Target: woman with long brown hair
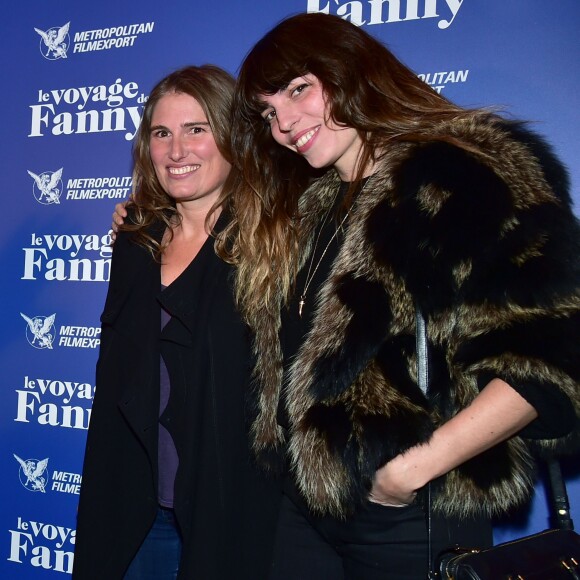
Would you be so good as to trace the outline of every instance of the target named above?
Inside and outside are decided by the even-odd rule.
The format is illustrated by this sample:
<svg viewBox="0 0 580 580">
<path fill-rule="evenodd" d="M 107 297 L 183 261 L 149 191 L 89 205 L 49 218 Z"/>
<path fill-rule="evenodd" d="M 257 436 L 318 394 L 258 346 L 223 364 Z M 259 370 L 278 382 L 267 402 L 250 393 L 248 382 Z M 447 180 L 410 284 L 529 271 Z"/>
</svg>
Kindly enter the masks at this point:
<svg viewBox="0 0 580 580">
<path fill-rule="evenodd" d="M 101 345 L 96 378 L 97 388 L 87 442 L 80 498 L 73 577 L 80 580 L 258 579 L 267 576 L 279 493 L 275 484 L 266 481 L 254 467 L 247 442 L 245 404 L 250 375 L 250 351 L 246 328 L 235 308 L 231 280 L 232 268 L 214 254 L 214 237 L 228 220 L 229 194 L 238 185 L 239 173 L 231 167 L 229 119 L 235 80 L 219 67 L 208 66 L 180 68 L 159 82 L 150 94 L 134 149 L 134 197 L 127 220 L 115 242 L 108 294 L 102 318 Z"/>
<path fill-rule="evenodd" d="M 433 496 L 433 550 L 454 542 L 491 544 L 491 517 L 506 512 L 528 499 L 533 483 L 533 451 L 549 454 L 574 448 L 580 407 L 580 310 L 579 225 L 572 212 L 566 173 L 548 145 L 524 126 L 486 110 L 464 110 L 432 90 L 380 43 L 346 20 L 323 14 L 302 14 L 283 21 L 258 42 L 242 63 L 233 108 L 233 161 L 246 181 L 232 192 L 234 217 L 220 234 L 218 249 L 223 257 L 236 265 L 236 294 L 243 316 L 254 332 L 255 398 L 252 446 L 266 468 L 284 470 L 286 450 L 290 465 L 279 523 L 273 576 L 276 580 L 422 578 L 427 571 L 427 534 L 423 499 L 429 482 Z M 415 350 L 416 309 L 426 321 L 431 379 L 426 394 L 418 387 Z"/>
</svg>

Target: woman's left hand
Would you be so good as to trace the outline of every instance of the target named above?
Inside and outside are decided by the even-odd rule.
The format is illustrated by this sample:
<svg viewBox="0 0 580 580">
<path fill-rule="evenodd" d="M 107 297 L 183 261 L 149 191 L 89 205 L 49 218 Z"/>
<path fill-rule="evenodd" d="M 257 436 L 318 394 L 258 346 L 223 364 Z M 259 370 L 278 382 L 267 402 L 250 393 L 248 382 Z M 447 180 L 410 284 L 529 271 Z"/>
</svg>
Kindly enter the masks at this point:
<svg viewBox="0 0 580 580">
<path fill-rule="evenodd" d="M 417 491 L 430 481 L 448 472 L 473 457 L 515 434 L 536 417 L 537 413 L 532 405 L 501 379 L 495 378 L 486 385 L 469 406 L 434 431 L 429 442 L 409 448 L 406 452 L 397 456 L 377 470 L 369 498 L 372 501 L 383 505 L 402 506 L 412 503 Z"/>
<path fill-rule="evenodd" d="M 369 501 L 386 506 L 399 507 L 403 507 L 413 503 L 417 494 L 417 490 L 425 484 L 420 482 L 418 466 L 413 464 L 411 459 L 403 454 L 396 457 L 379 469 L 376 473 L 369 497 Z"/>
</svg>

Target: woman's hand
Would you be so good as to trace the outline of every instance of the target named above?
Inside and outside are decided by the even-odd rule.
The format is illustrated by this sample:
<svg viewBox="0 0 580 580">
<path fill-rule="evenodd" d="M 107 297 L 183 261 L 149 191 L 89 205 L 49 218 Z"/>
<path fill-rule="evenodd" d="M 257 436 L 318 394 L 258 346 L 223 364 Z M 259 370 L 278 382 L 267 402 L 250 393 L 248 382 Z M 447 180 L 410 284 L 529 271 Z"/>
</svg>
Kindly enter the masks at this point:
<svg viewBox="0 0 580 580">
<path fill-rule="evenodd" d="M 127 216 L 127 212 L 125 207 L 128 202 L 127 201 L 115 204 L 115 210 L 112 216 L 112 222 L 111 227 L 113 231 L 112 236 L 113 241 L 116 237 L 116 233 L 118 232 L 119 226 L 123 224 L 124 220 Z"/>
<path fill-rule="evenodd" d="M 507 383 L 497 378 L 486 385 L 469 406 L 461 411 L 446 423 L 437 428 L 428 442 L 411 448 L 391 460 L 377 471 L 369 499 L 382 505 L 403 506 L 412 503 L 416 491 L 434 479 L 445 474 L 466 461 L 514 435 L 538 416 L 534 408 Z"/>
<path fill-rule="evenodd" d="M 372 488 L 369 497 L 369 501 L 386 506 L 399 507 L 403 507 L 410 504 L 415 500 L 418 490 L 429 481 L 428 475 L 422 476 L 420 468 L 412 459 L 408 454 L 403 454 L 396 457 L 379 469 L 376 473 Z"/>
</svg>

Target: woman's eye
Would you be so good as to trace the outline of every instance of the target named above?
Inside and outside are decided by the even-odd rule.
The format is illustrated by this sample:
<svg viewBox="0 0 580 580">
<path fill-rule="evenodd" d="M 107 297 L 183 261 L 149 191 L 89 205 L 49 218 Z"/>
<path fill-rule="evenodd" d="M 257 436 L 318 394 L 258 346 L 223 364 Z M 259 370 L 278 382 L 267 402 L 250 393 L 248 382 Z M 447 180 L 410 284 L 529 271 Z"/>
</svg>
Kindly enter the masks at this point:
<svg viewBox="0 0 580 580">
<path fill-rule="evenodd" d="M 273 109 L 264 113 L 262 117 L 267 124 L 270 124 L 274 119 L 276 115 L 275 109 L 274 111 Z"/>
<path fill-rule="evenodd" d="M 294 96 L 300 95 L 307 87 L 309 85 L 306 83 L 304 83 L 299 85 L 293 89 L 291 94 Z"/>
<path fill-rule="evenodd" d="M 163 129 L 161 129 L 153 131 L 152 135 L 155 137 L 165 137 L 168 135 L 168 131 L 167 131 Z"/>
<path fill-rule="evenodd" d="M 205 131 L 204 130 L 202 127 L 198 126 L 195 126 L 191 128 L 191 133 L 194 134 L 199 134 Z"/>
</svg>

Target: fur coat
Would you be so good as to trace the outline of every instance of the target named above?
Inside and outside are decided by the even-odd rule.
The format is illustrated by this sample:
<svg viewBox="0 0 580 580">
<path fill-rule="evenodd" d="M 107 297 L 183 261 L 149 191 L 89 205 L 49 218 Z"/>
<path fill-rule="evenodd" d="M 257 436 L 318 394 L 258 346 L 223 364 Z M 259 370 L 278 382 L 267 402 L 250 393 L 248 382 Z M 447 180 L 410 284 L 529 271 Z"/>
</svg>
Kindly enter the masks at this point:
<svg viewBox="0 0 580 580">
<path fill-rule="evenodd" d="M 253 425 L 254 449 L 262 457 L 287 446 L 294 477 L 311 510 L 345 517 L 367 498 L 376 469 L 411 447 L 428 440 L 435 429 L 465 407 L 493 377 L 501 378 L 525 396 L 529 391 L 563 403 L 558 425 L 542 431 L 540 418 L 532 440 L 525 431 L 460 466 L 438 481 L 434 509 L 446 515 L 498 514 L 526 500 L 533 485 L 533 453 L 551 454 L 574 449 L 580 422 L 580 227 L 572 212 L 566 172 L 543 140 L 520 125 L 491 117 L 443 123 L 432 131 L 432 141 L 393 144 L 351 207 L 346 234 L 330 273 L 318 295 L 313 325 L 287 375 L 283 377 L 278 316 L 265 316 L 256 330 L 256 418 Z M 334 203 L 339 181 L 332 169 L 305 192 L 301 199 L 306 262 L 320 215 Z M 427 321 L 431 380 L 427 398 L 417 386 L 415 347 L 415 303 L 421 308 Z M 283 381 L 291 428 L 288 442 L 276 422 L 276 408 Z"/>
</svg>

